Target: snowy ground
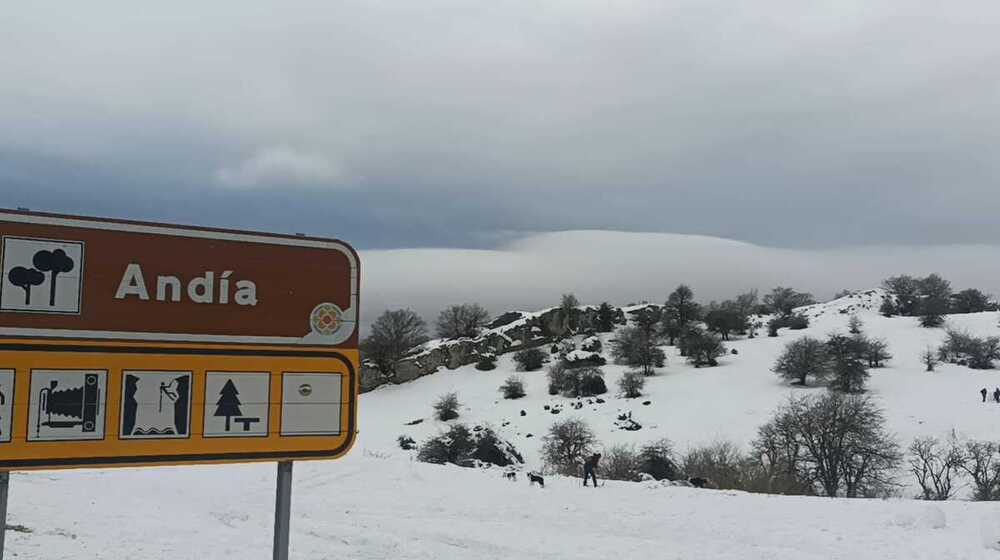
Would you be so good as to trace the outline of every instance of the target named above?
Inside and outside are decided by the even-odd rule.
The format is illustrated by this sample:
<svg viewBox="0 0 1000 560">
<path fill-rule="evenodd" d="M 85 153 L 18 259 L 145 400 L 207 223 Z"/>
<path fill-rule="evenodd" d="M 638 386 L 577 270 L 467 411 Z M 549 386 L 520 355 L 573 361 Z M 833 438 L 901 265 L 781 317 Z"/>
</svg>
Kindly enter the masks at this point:
<svg viewBox="0 0 1000 560">
<path fill-rule="evenodd" d="M 936 504 L 906 500 L 843 500 L 767 496 L 628 483 L 610 483 L 599 489 L 580 488 L 577 481 L 550 477 L 546 489 L 501 480 L 497 473 L 374 457 L 360 451 L 339 462 L 297 463 L 295 475 L 291 558 L 313 560 L 339 558 L 372 559 L 625 558 L 778 560 L 829 559 L 986 559 L 1000 557 L 1000 553 L 983 547 L 982 528 L 992 538 L 998 505 L 963 502 Z M 273 499 L 274 465 L 253 465 L 73 472 L 14 476 L 11 523 L 27 526 L 33 533 L 9 533 L 8 559 L 96 558 L 114 560 L 157 559 L 229 559 L 264 558 L 270 555 Z"/>
<path fill-rule="evenodd" d="M 614 396 L 615 381 L 625 368 L 610 365 L 605 368 L 611 392 L 603 403 L 572 409 L 573 400 L 547 396 L 543 372 L 526 374 L 528 397 L 515 401 L 500 400 L 497 388 L 513 370 L 509 355 L 501 358 L 498 370 L 482 373 L 470 367 L 445 371 L 402 386 L 387 387 L 361 397 L 360 440 L 351 455 L 341 461 L 296 463 L 294 492 L 292 558 L 506 558 L 829 559 L 943 559 L 1000 558 L 1000 553 L 983 545 L 1000 541 L 1000 504 L 958 501 L 936 504 L 907 500 L 849 500 L 770 496 L 613 482 L 597 490 L 579 488 L 578 481 L 549 476 L 545 490 L 500 480 L 499 472 L 420 464 L 396 446 L 396 437 L 406 433 L 420 441 L 446 427 L 431 418 L 431 403 L 443 392 L 456 390 L 465 406 L 461 421 L 490 423 L 525 454 L 530 468 L 537 468 L 540 438 L 553 421 L 575 415 L 589 422 L 605 445 L 669 437 L 680 448 L 725 438 L 744 445 L 787 395 L 821 389 L 791 389 L 769 371 L 777 352 L 793 337 L 844 330 L 848 315 L 822 307 L 809 330 L 729 343 L 740 354 L 727 357 L 719 368 L 694 370 L 668 349 L 669 365 L 647 384 L 646 396 L 630 401 Z M 24 526 L 8 532 L 7 558 L 197 559 L 262 558 L 270 555 L 275 465 L 273 464 L 13 474 L 9 523 Z M 929 344 L 937 345 L 944 331 L 920 329 L 912 319 L 885 319 L 872 312 L 862 312 L 868 334 L 886 339 L 894 356 L 886 369 L 872 370 L 871 391 L 885 409 L 890 426 L 904 445 L 917 435 L 945 435 L 953 430 L 966 437 L 995 438 L 1000 405 L 980 403 L 979 388 L 1000 386 L 1000 374 L 944 365 L 935 373 L 924 373 L 918 354 Z M 1000 334 L 997 313 L 950 317 L 951 324 L 981 335 Z M 624 410 L 644 426 L 637 433 L 617 430 L 613 421 Z M 558 416 L 544 410 L 544 405 L 562 405 Z"/>
</svg>

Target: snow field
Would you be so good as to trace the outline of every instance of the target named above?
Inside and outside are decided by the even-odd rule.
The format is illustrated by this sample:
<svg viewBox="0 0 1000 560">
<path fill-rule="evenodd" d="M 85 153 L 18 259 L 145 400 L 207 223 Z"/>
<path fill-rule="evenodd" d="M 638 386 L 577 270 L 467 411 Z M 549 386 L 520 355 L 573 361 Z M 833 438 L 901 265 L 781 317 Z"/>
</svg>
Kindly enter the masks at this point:
<svg viewBox="0 0 1000 560">
<path fill-rule="evenodd" d="M 291 557 L 306 560 L 337 558 L 466 559 L 528 558 L 577 559 L 635 558 L 740 560 L 929 559 L 990 559 L 998 553 L 983 546 L 984 539 L 994 539 L 1000 531 L 993 524 L 1000 516 L 997 505 L 965 502 L 930 503 L 907 500 L 850 500 L 769 496 L 611 481 L 599 489 L 579 487 L 579 480 L 548 476 L 546 488 L 529 487 L 523 476 L 516 483 L 500 479 L 500 470 L 479 470 L 424 464 L 359 451 L 338 462 L 302 462 L 295 465 Z M 10 559 L 95 558 L 111 560 L 156 559 L 241 559 L 270 555 L 275 465 L 273 464 L 19 474 L 12 481 L 11 523 L 27 526 L 33 533 L 10 532 L 7 538 Z"/>
</svg>

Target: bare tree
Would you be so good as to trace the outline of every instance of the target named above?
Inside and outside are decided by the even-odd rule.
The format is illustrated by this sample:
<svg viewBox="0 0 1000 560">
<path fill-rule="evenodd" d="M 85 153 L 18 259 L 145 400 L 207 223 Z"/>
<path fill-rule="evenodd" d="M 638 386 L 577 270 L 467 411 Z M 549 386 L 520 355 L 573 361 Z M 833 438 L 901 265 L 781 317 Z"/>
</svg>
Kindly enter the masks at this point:
<svg viewBox="0 0 1000 560">
<path fill-rule="evenodd" d="M 888 317 L 892 317 L 898 314 L 898 310 L 896 305 L 894 302 L 894 297 L 891 295 L 887 295 L 883 300 L 880 306 L 879 311 L 883 316 Z"/>
<path fill-rule="evenodd" d="M 461 466 L 471 466 L 471 457 L 475 450 L 476 444 L 473 433 L 464 424 L 454 424 L 445 432 L 429 439 L 418 449 L 417 461 L 440 464 L 445 464 L 449 463 Z"/>
<path fill-rule="evenodd" d="M 761 311 L 761 305 L 759 302 L 758 291 L 755 289 L 737 296 L 734 303 L 744 317 L 748 317 L 757 314 Z"/>
<path fill-rule="evenodd" d="M 848 321 L 848 330 L 850 334 L 858 335 L 862 333 L 863 324 L 862 320 L 855 314 L 852 314 Z"/>
<path fill-rule="evenodd" d="M 517 364 L 518 371 L 534 371 L 542 368 L 548 359 L 548 355 L 542 350 L 538 348 L 529 348 L 516 352 L 513 357 L 513 361 Z"/>
<path fill-rule="evenodd" d="M 564 384 L 566 383 L 567 373 L 569 369 L 563 361 L 560 360 L 549 366 L 546 373 L 548 381 L 548 395 L 558 395 L 563 389 Z"/>
<path fill-rule="evenodd" d="M 830 372 L 833 378 L 829 388 L 846 393 L 860 393 L 864 391 L 865 382 L 869 376 L 865 363 L 862 358 L 865 348 L 865 342 L 856 338 L 838 334 L 831 334 L 826 343 Z"/>
<path fill-rule="evenodd" d="M 926 367 L 926 372 L 931 372 L 935 371 L 935 367 L 939 362 L 937 354 L 931 347 L 927 347 L 921 355 L 921 361 Z"/>
<path fill-rule="evenodd" d="M 744 333 L 748 328 L 748 316 L 744 315 L 739 306 L 734 302 L 730 300 L 726 300 L 721 303 L 711 302 L 707 308 L 704 317 L 705 325 L 709 331 L 717 333 L 721 336 L 723 340 L 729 340 L 730 333 Z"/>
<path fill-rule="evenodd" d="M 649 338 L 654 339 L 656 334 L 657 326 L 662 320 L 663 312 L 662 308 L 657 306 L 648 306 L 638 310 L 633 313 L 632 321 L 635 327 L 643 331 Z"/>
<path fill-rule="evenodd" d="M 589 427 L 583 420 L 572 418 L 553 424 L 543 441 L 542 456 L 545 463 L 550 470 L 565 475 L 577 475 L 584 458 L 590 454 L 597 443 L 597 439 Z"/>
<path fill-rule="evenodd" d="M 635 481 L 639 480 L 640 466 L 640 458 L 633 445 L 623 444 L 617 444 L 604 451 L 598 468 L 602 478 L 608 480 Z"/>
<path fill-rule="evenodd" d="M 787 472 L 801 474 L 817 485 L 826 496 L 866 497 L 895 487 L 892 475 L 902 460 L 898 445 L 885 430 L 883 412 L 867 397 L 830 392 L 822 396 L 794 398 L 778 410 L 770 425 L 767 441 L 758 440 L 758 448 L 767 450 L 775 464 L 783 466 Z"/>
<path fill-rule="evenodd" d="M 644 444 L 639 451 L 640 472 L 647 474 L 658 480 L 668 479 L 672 480 L 678 477 L 679 470 L 674 457 L 673 445 L 668 439 L 664 438 Z"/>
<path fill-rule="evenodd" d="M 371 327 L 371 333 L 361 342 L 361 350 L 364 358 L 374 364 L 381 373 L 388 374 L 393 371 L 394 364 L 410 350 L 426 341 L 426 325 L 423 319 L 410 309 L 401 309 L 399 310 L 387 310 L 375 320 Z"/>
<path fill-rule="evenodd" d="M 572 293 L 562 294 L 560 309 L 564 323 L 568 329 L 574 330 L 578 329 L 576 309 L 580 304 L 576 296 Z"/>
<path fill-rule="evenodd" d="M 618 380 L 618 386 L 622 394 L 626 398 L 636 398 L 642 395 L 642 391 L 645 381 L 645 377 L 641 371 L 632 370 L 624 373 Z"/>
<path fill-rule="evenodd" d="M 817 381 L 822 381 L 827 375 L 828 358 L 826 346 L 822 341 L 809 337 L 802 337 L 787 344 L 771 370 L 795 384 L 806 386 L 807 379 L 810 375 Z"/>
<path fill-rule="evenodd" d="M 787 316 L 792 314 L 795 308 L 813 304 L 816 303 L 811 294 L 797 291 L 791 288 L 783 287 L 775 287 L 771 293 L 765 295 L 763 299 L 764 304 L 769 308 L 772 313 L 782 316 Z"/>
<path fill-rule="evenodd" d="M 881 339 L 864 337 L 866 336 L 857 333 L 854 337 L 858 340 L 860 347 L 862 359 L 866 361 L 869 368 L 880 368 L 884 366 L 884 362 L 890 360 L 892 357 L 888 350 L 888 345 L 886 341 Z"/>
<path fill-rule="evenodd" d="M 661 330 L 668 340 L 668 345 L 674 345 L 676 339 L 683 335 L 693 323 L 701 318 L 701 306 L 695 302 L 693 292 L 690 287 L 683 284 L 675 289 L 669 296 L 663 308 Z"/>
<path fill-rule="evenodd" d="M 944 315 L 950 311 L 952 291 L 950 283 L 937 274 L 931 274 L 925 278 L 918 280 L 920 298 L 918 308 L 921 326 L 931 328 L 941 326 L 944 322 Z"/>
<path fill-rule="evenodd" d="M 698 328 L 694 328 L 685 338 L 684 343 L 688 362 L 698 368 L 703 366 L 714 367 L 718 365 L 717 359 L 727 353 L 720 337 L 710 332 L 705 332 Z"/>
<path fill-rule="evenodd" d="M 757 437 L 753 443 L 753 462 L 758 465 L 758 491 L 773 493 L 800 495 L 815 495 L 814 485 L 807 463 L 804 459 L 805 450 L 799 441 L 797 420 L 793 415 L 779 414 L 759 428 Z"/>
<path fill-rule="evenodd" d="M 893 310 L 897 313 L 904 316 L 911 316 L 916 315 L 919 302 L 919 281 L 914 277 L 907 275 L 902 275 L 889 278 L 882 282 L 884 289 L 892 295 L 894 300 Z"/>
<path fill-rule="evenodd" d="M 451 420 L 459 417 L 458 409 L 462 407 L 455 392 L 450 392 L 441 396 L 433 406 L 435 412 L 435 416 L 438 420 L 445 421 Z"/>
<path fill-rule="evenodd" d="M 1000 447 L 996 443 L 984 441 L 974 441 L 966 443 L 965 461 L 961 468 L 972 478 L 974 485 L 973 499 L 980 501 L 991 501 L 1000 499 Z"/>
<path fill-rule="evenodd" d="M 956 489 L 954 485 L 956 478 L 962 474 L 962 469 L 965 464 L 965 455 L 954 438 L 946 448 L 941 448 L 941 442 L 934 437 L 924 437 L 915 439 L 909 448 L 910 457 L 909 462 L 910 470 L 916 478 L 921 488 L 923 500 L 947 500 L 952 497 Z"/>
<path fill-rule="evenodd" d="M 524 397 L 526 394 L 524 387 L 523 379 L 517 375 L 511 375 L 504 382 L 499 389 L 502 394 L 504 399 L 516 399 Z"/>
<path fill-rule="evenodd" d="M 951 311 L 954 313 L 976 313 L 988 311 L 993 307 L 990 296 L 977 289 L 966 289 L 952 295 L 952 302 Z"/>
<path fill-rule="evenodd" d="M 682 457 L 681 462 L 683 473 L 689 477 L 701 477 L 710 480 L 720 489 L 742 489 L 744 485 L 742 464 L 745 459 L 737 445 L 728 441 L 719 441 L 711 444 L 691 449 Z"/>
<path fill-rule="evenodd" d="M 614 325 L 616 318 L 615 310 L 608 302 L 602 302 L 599 307 L 597 313 L 596 327 L 599 332 L 610 332 L 614 329 Z"/>
<path fill-rule="evenodd" d="M 655 374 L 655 368 L 663 366 L 665 361 L 665 353 L 656 346 L 655 336 L 638 326 L 629 326 L 619 330 L 616 338 L 612 343 L 612 354 L 618 362 L 641 369 L 644 375 L 650 376 Z"/>
<path fill-rule="evenodd" d="M 472 338 L 478 335 L 482 326 L 486 324 L 489 314 L 479 304 L 468 304 L 454 305 L 444 310 L 440 313 L 436 322 L 437 333 L 439 337 L 452 339 L 467 337 Z"/>
<path fill-rule="evenodd" d="M 562 373 L 561 380 L 560 393 L 567 397 L 574 398 L 592 396 L 607 393 L 607 388 L 603 378 L 605 373 L 598 367 L 586 366 L 585 367 L 571 368 L 564 369 Z M 552 379 L 550 375 L 550 384 Z"/>
</svg>

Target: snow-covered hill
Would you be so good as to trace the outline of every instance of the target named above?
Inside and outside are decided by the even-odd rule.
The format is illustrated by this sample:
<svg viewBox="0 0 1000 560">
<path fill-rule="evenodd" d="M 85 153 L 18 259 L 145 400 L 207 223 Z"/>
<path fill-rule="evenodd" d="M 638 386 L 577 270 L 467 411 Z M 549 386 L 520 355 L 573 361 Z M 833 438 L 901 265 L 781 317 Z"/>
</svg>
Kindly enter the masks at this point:
<svg viewBox="0 0 1000 560">
<path fill-rule="evenodd" d="M 617 380 L 628 368 L 610 363 L 604 367 L 609 392 L 600 404 L 594 399 L 572 399 L 548 395 L 545 371 L 518 373 L 509 353 L 500 357 L 497 370 L 483 372 L 469 366 L 437 373 L 404 385 L 381 387 L 362 400 L 362 445 L 368 449 L 397 454 L 396 437 L 404 433 L 420 441 L 441 431 L 446 425 L 433 419 L 431 403 L 441 394 L 455 390 L 464 406 L 460 422 L 489 423 L 523 452 L 530 467 L 538 467 L 539 439 L 554 420 L 572 416 L 587 420 L 603 444 L 640 443 L 667 437 L 681 449 L 723 439 L 744 445 L 755 436 L 756 431 L 789 396 L 825 391 L 824 387 L 791 387 L 770 371 L 776 357 L 788 342 L 802 336 L 824 337 L 834 331 L 845 332 L 852 313 L 862 320 L 865 334 L 886 340 L 893 357 L 884 368 L 870 370 L 869 392 L 885 410 L 889 428 L 905 446 L 917 435 L 947 436 L 952 430 L 968 438 L 985 439 L 994 437 L 1000 417 L 1000 405 L 980 403 L 979 389 L 1000 386 L 1000 370 L 979 371 L 943 363 L 932 373 L 925 372 L 919 356 L 927 347 L 936 348 L 945 336 L 944 329 L 923 329 L 910 317 L 885 318 L 877 313 L 884 294 L 881 290 L 870 290 L 797 310 L 811 319 L 810 327 L 801 331 L 781 330 L 777 338 L 734 339 L 725 345 L 739 354 L 722 357 L 719 367 L 696 369 L 685 362 L 674 347 L 663 346 L 669 361 L 657 376 L 647 379 L 643 398 L 626 399 L 616 396 Z M 980 335 L 1000 335 L 998 312 L 948 316 L 948 325 Z M 517 400 L 503 400 L 497 389 L 508 376 L 516 373 L 524 379 L 528 396 Z M 618 415 L 630 413 L 643 429 L 627 432 L 616 427 Z M 414 426 L 403 425 L 418 418 L 424 421 Z M 600 335 L 606 343 L 613 335 Z"/>
<path fill-rule="evenodd" d="M 812 319 L 809 329 L 726 343 L 739 353 L 726 355 L 718 368 L 693 369 L 667 346 L 668 365 L 646 384 L 644 397 L 628 400 L 615 395 L 616 380 L 627 368 L 610 364 L 604 367 L 610 392 L 600 402 L 548 396 L 544 372 L 523 373 L 528 395 L 515 401 L 501 399 L 497 387 L 516 370 L 509 354 L 501 357 L 496 370 L 485 373 L 468 366 L 433 374 L 405 384 L 382 387 L 361 396 L 359 442 L 350 456 L 338 462 L 297 463 L 295 472 L 292 558 L 575 558 L 836 559 L 985 559 L 999 557 L 1000 505 L 959 501 L 934 504 L 905 499 L 855 500 L 771 496 L 661 486 L 656 483 L 609 482 L 600 489 L 582 489 L 577 480 L 548 476 L 545 490 L 501 479 L 498 471 L 421 464 L 396 444 L 403 433 L 422 441 L 448 427 L 432 418 L 432 403 L 444 392 L 456 391 L 463 404 L 460 422 L 490 424 L 525 455 L 528 469 L 539 467 L 540 440 L 553 421 L 571 416 L 587 420 L 604 445 L 670 438 L 680 450 L 723 438 L 744 446 L 787 396 L 826 390 L 789 387 L 770 371 L 776 355 L 792 339 L 844 330 L 852 312 L 862 319 L 867 335 L 886 339 L 893 357 L 886 368 L 873 370 L 868 389 L 886 412 L 889 427 L 903 444 L 923 435 L 995 439 L 1000 405 L 980 402 L 979 389 L 1000 386 L 1000 373 L 942 364 L 935 373 L 925 373 L 919 353 L 940 343 L 944 330 L 919 328 L 914 318 L 886 318 L 877 314 L 883 293 L 875 290 L 798 310 Z M 9 558 L 208 559 L 267 557 L 270 550 L 275 465 L 251 465 L 14 474 L 12 481 L 11 524 L 23 526 L 7 533 Z M 999 313 L 949 316 L 950 325 L 981 335 L 1000 335 Z M 643 429 L 627 432 L 616 426 L 617 416 L 630 413 Z"/>
</svg>

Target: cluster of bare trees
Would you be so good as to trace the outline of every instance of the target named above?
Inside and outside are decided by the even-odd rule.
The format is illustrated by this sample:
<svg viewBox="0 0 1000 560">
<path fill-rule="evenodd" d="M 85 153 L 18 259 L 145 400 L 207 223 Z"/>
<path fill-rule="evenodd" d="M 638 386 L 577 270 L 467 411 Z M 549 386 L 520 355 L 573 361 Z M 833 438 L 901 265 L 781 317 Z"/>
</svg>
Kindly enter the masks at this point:
<svg viewBox="0 0 1000 560">
<path fill-rule="evenodd" d="M 679 354 L 696 367 L 710 367 L 718 365 L 718 358 L 727 353 L 723 342 L 735 335 L 741 335 L 753 338 L 762 326 L 761 316 L 771 313 L 791 318 L 775 327 L 797 324 L 796 319 L 805 319 L 791 314 L 795 308 L 813 303 L 812 295 L 782 287 L 776 288 L 761 301 L 756 290 L 740 294 L 736 298 L 702 305 L 695 300 L 694 291 L 683 283 L 670 293 L 662 307 L 646 309 L 636 315 L 634 325 L 621 330 L 614 349 L 616 361 L 634 366 L 647 375 L 653 375 L 656 368 L 662 365 L 662 352 L 655 347 L 663 341 L 678 348 Z M 809 325 L 806 319 L 801 327 Z"/>
<path fill-rule="evenodd" d="M 395 363 L 410 351 L 428 340 L 428 331 L 426 322 L 415 312 L 409 309 L 386 310 L 372 324 L 369 335 L 361 342 L 360 347 L 366 361 L 371 362 L 382 374 L 391 374 Z M 473 303 L 450 306 L 440 313 L 435 324 L 437 335 L 442 338 L 476 337 L 489 318 L 488 312 L 481 306 Z"/>
<path fill-rule="evenodd" d="M 1000 500 L 1000 444 L 986 441 L 961 442 L 954 436 L 945 441 L 930 437 L 916 438 L 905 452 L 886 429 L 883 411 L 869 397 L 829 392 L 821 395 L 792 398 L 777 410 L 772 418 L 760 428 L 749 453 L 744 454 L 736 444 L 721 442 L 693 448 L 678 458 L 666 439 L 637 448 L 626 445 L 612 446 L 605 451 L 604 474 L 608 479 L 637 480 L 645 473 L 670 480 L 683 476 L 699 476 L 710 480 L 715 487 L 762 493 L 816 495 L 832 497 L 869 498 L 898 495 L 903 486 L 899 477 L 907 469 L 920 487 L 919 499 L 948 500 L 970 484 L 974 500 Z M 543 442 L 542 456 L 551 471 L 576 476 L 583 459 L 597 448 L 598 441 L 586 423 L 577 418 L 554 423 Z"/>
<path fill-rule="evenodd" d="M 825 341 L 806 336 L 788 343 L 771 369 L 777 374 L 795 384 L 805 386 L 811 378 L 815 383 L 829 382 L 829 387 L 842 392 L 855 393 L 863 392 L 869 374 L 868 369 L 881 367 L 892 357 L 885 341 L 866 337 L 859 329 L 856 334 L 850 336 L 836 333 L 829 335 Z"/>
<path fill-rule="evenodd" d="M 1000 444 L 988 441 L 973 441 L 961 442 L 953 435 L 945 441 L 930 437 L 916 438 L 909 448 L 910 457 L 908 461 L 909 469 L 916 479 L 921 489 L 921 498 L 928 500 L 946 500 L 952 497 L 969 482 L 972 486 L 972 499 L 982 501 L 991 501 L 1000 500 Z"/>
<path fill-rule="evenodd" d="M 871 497 L 889 494 L 896 486 L 894 475 L 903 458 L 898 445 L 886 430 L 883 413 L 869 397 L 829 392 L 823 395 L 794 398 L 780 408 L 772 419 L 760 428 L 753 447 L 760 464 L 771 478 L 784 484 L 810 486 L 826 496 Z"/>
<path fill-rule="evenodd" d="M 760 316 L 769 313 L 788 315 L 797 307 L 813 303 L 812 295 L 783 287 L 776 288 L 759 300 L 756 290 L 741 294 L 734 299 L 702 305 L 695 301 L 693 292 L 687 285 L 680 285 L 670 295 L 661 309 L 650 309 L 635 318 L 634 325 L 623 329 L 613 350 L 618 361 L 634 366 L 648 376 L 664 363 L 663 352 L 657 348 L 664 337 L 671 346 L 676 344 L 682 356 L 697 367 L 714 366 L 726 351 L 723 342 L 735 334 L 754 337 L 761 326 Z M 387 310 L 374 321 L 369 334 L 361 343 L 361 349 L 366 361 L 372 364 L 383 374 L 392 375 L 394 365 L 411 350 L 428 340 L 429 326 L 418 314 L 409 309 Z M 441 311 L 433 325 L 435 334 L 444 339 L 475 338 L 489 322 L 489 312 L 477 303 L 466 303 L 451 306 Z M 569 332 L 577 332 L 580 328 L 579 300 L 573 293 L 562 294 L 559 307 Z M 619 320 L 614 308 L 606 302 L 599 305 L 592 328 L 599 332 L 612 332 Z M 481 363 L 481 369 L 492 369 L 492 363 Z"/>
<path fill-rule="evenodd" d="M 599 367 L 586 365 L 582 366 L 572 366 L 565 360 L 559 360 L 548 368 L 547 372 L 548 384 L 548 392 L 551 396 L 560 394 L 569 398 L 576 398 L 600 395 L 607 392 L 607 387 L 604 378 L 604 371 Z"/>
<path fill-rule="evenodd" d="M 727 352 L 722 340 L 729 340 L 732 333 L 751 336 L 759 325 L 752 320 L 752 314 L 759 311 L 756 291 L 739 296 L 736 300 L 729 300 L 719 303 L 713 301 L 704 307 L 695 301 L 693 290 L 682 284 L 671 293 L 661 310 L 656 334 L 666 338 L 669 345 L 676 345 L 680 354 L 696 367 L 713 367 L 719 364 L 717 359 Z"/>
<path fill-rule="evenodd" d="M 820 396 L 795 398 L 777 410 L 772 419 L 760 428 L 750 453 L 744 454 L 735 444 L 724 442 L 693 448 L 678 458 L 666 439 L 638 448 L 619 445 L 605 451 L 605 476 L 622 480 L 638 480 L 643 472 L 656 478 L 701 477 L 711 480 L 717 488 L 738 489 L 754 492 L 852 497 L 881 497 L 895 493 L 901 485 L 895 479 L 904 457 L 897 443 L 886 430 L 882 411 L 867 397 L 829 392 Z M 572 475 L 578 474 L 581 460 L 595 449 L 598 441 L 586 423 L 578 419 L 569 419 L 554 424 L 543 441 L 542 456 L 551 471 Z M 1000 455 L 994 465 L 1000 471 Z"/>
<path fill-rule="evenodd" d="M 993 369 L 995 360 L 1000 360 L 1000 337 L 975 337 L 967 332 L 949 329 L 943 344 L 939 347 L 937 358 L 942 361 L 968 366 L 973 369 Z"/>
<path fill-rule="evenodd" d="M 880 310 L 886 316 L 902 315 L 919 317 L 921 325 L 925 327 L 940 327 L 944 322 L 944 315 L 951 313 L 973 313 L 997 310 L 997 305 L 991 297 L 977 289 L 967 289 L 957 292 L 952 291 L 951 283 L 936 273 L 923 278 L 906 275 L 893 276 L 883 281 L 883 287 L 893 296 L 885 300 Z"/>
<path fill-rule="evenodd" d="M 468 338 L 476 337 L 489 318 L 489 313 L 477 303 L 453 305 L 440 312 L 435 324 L 438 337 L 447 339 Z"/>
<path fill-rule="evenodd" d="M 674 480 L 681 475 L 670 440 L 660 439 L 638 446 L 622 444 L 612 446 L 604 450 L 598 469 L 600 477 L 612 480 L 637 481 L 644 475 L 659 480 L 663 479 Z M 599 442 L 587 423 L 576 417 L 553 423 L 544 439 L 541 454 L 547 471 L 572 476 L 579 476 L 584 460 L 599 448 Z"/>
</svg>

